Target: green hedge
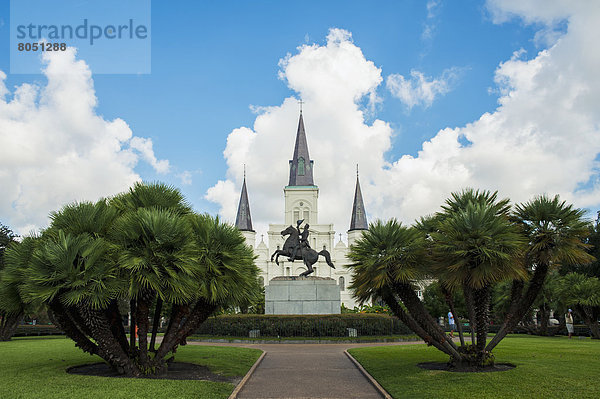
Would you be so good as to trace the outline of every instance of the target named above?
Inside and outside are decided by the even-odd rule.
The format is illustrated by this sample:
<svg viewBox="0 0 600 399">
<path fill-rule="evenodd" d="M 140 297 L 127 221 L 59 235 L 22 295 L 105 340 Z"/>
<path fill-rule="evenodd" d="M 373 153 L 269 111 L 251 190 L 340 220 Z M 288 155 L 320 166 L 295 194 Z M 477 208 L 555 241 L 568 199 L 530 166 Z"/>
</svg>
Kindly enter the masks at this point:
<svg viewBox="0 0 600 399">
<path fill-rule="evenodd" d="M 14 335 L 15 337 L 26 336 L 39 336 L 56 335 L 60 335 L 65 334 L 53 325 L 24 325 L 20 325 L 18 326 Z"/>
<path fill-rule="evenodd" d="M 396 318 L 388 315 L 374 314 L 359 314 L 321 315 L 253 315 L 222 315 L 210 318 L 197 330 L 195 334 L 240 337 L 248 337 L 251 330 L 260 330 L 260 336 L 277 337 L 339 337 L 348 336 L 348 328 L 355 328 L 358 336 L 373 336 L 407 334 L 413 334 L 410 330 Z"/>
</svg>

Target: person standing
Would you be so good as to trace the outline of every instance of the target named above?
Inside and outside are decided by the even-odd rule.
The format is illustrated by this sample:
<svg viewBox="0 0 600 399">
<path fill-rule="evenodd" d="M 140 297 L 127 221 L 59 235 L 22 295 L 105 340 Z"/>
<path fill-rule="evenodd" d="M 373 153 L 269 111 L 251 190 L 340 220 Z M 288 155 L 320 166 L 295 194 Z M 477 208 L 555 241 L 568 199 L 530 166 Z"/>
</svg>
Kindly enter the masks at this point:
<svg viewBox="0 0 600 399">
<path fill-rule="evenodd" d="M 448 313 L 448 318 L 450 330 L 450 337 L 454 338 L 452 337 L 455 335 L 453 335 L 456 328 L 454 316 L 450 310 Z"/>
<path fill-rule="evenodd" d="M 569 339 L 571 339 L 572 335 L 574 332 L 573 317 L 572 313 L 572 309 L 568 309 L 568 313 L 566 314 L 565 315 L 565 321 Z"/>
</svg>

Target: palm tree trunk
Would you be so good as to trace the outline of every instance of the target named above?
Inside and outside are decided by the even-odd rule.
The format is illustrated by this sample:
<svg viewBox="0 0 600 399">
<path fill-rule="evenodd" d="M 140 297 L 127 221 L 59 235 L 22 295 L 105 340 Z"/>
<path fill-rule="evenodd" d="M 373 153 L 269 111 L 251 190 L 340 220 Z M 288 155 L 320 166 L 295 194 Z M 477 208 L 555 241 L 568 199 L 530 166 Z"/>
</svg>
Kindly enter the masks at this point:
<svg viewBox="0 0 600 399">
<path fill-rule="evenodd" d="M 135 318 L 136 312 L 136 300 L 131 298 L 130 303 L 130 344 L 129 346 L 131 355 L 134 356 L 136 355 L 136 316 Z"/>
<path fill-rule="evenodd" d="M 154 311 L 153 321 L 152 336 L 151 334 L 150 348 L 148 349 L 152 352 L 156 352 L 155 347 L 156 338 L 158 331 L 161 315 L 163 303 L 162 298 L 158 297 L 156 302 L 155 313 Z"/>
<path fill-rule="evenodd" d="M 461 357 L 457 347 L 430 315 L 412 288 L 411 284 L 405 284 L 399 283 L 394 285 L 395 290 L 412 317 L 433 339 L 437 339 L 440 344 L 447 348 L 452 354 L 451 356 L 461 359 Z"/>
<path fill-rule="evenodd" d="M 122 348 L 117 339 L 113 336 L 110 328 L 110 324 L 103 310 L 98 310 L 90 309 L 80 304 L 77 308 L 88 325 L 98 346 L 98 354 L 121 374 L 134 377 L 138 377 L 142 374 L 140 370 L 137 366 Z"/>
<path fill-rule="evenodd" d="M 528 311 L 540 292 L 542 288 L 549 269 L 549 263 L 545 262 L 539 262 L 530 281 L 529 285 L 525 293 L 520 299 L 518 303 L 514 308 L 511 306 L 512 312 L 507 315 L 504 323 L 499 331 L 487 346 L 486 350 L 491 351 L 508 333 L 514 329 L 514 328 Z"/>
<path fill-rule="evenodd" d="M 216 310 L 217 306 L 202 299 L 200 299 L 191 311 L 186 306 L 175 315 L 173 316 L 173 321 L 164 337 L 162 342 L 157 352 L 152 365 L 160 369 L 164 363 L 164 358 L 170 351 L 175 352 L 177 348 L 180 344 L 185 344 L 185 339 L 190 335 Z M 187 315 L 186 321 L 181 324 L 183 319 Z"/>
<path fill-rule="evenodd" d="M 540 307 L 539 313 L 540 323 L 539 331 L 539 335 L 545 336 L 549 335 L 548 334 L 549 312 L 546 303 L 543 303 Z"/>
<path fill-rule="evenodd" d="M 177 343 L 185 344 L 185 340 L 189 335 L 193 334 L 204 321 L 216 310 L 217 306 L 206 301 L 200 298 L 190 313 L 185 322 L 181 327 L 177 335 L 178 339 Z"/>
<path fill-rule="evenodd" d="M 22 318 L 24 314 L 23 313 L 15 314 L 7 314 L 2 312 L 0 315 L 1 320 L 0 321 L 0 341 L 9 341 L 12 337 L 16 331 L 19 322 Z"/>
<path fill-rule="evenodd" d="M 398 303 L 394 295 L 388 292 L 383 292 L 381 295 L 383 300 L 390 308 L 396 317 L 421 338 L 424 340 L 427 345 L 431 345 L 450 356 L 455 357 L 454 353 L 441 344 L 429 334 L 408 314 L 404 310 Z"/>
<path fill-rule="evenodd" d="M 178 343 L 176 335 L 179 330 L 182 319 L 189 313 L 189 306 L 185 305 L 179 306 L 173 305 L 168 328 L 158 349 L 154 358 L 154 365 L 162 364 L 166 355 L 170 352 L 175 349 Z"/>
<path fill-rule="evenodd" d="M 455 317 L 456 324 L 458 329 L 459 337 L 461 344 L 461 346 L 465 347 L 465 343 L 463 333 L 462 324 L 458 318 L 458 316 L 456 313 L 453 299 L 452 295 L 444 286 L 440 284 L 440 287 L 447 303 L 453 316 Z"/>
<path fill-rule="evenodd" d="M 472 289 L 464 284 L 463 288 L 463 292 L 468 313 L 469 313 L 469 318 L 471 335 L 471 339 L 472 345 L 476 346 L 476 340 L 475 333 L 477 325 L 476 320 L 474 307 L 473 294 Z"/>
<path fill-rule="evenodd" d="M 477 341 L 476 345 L 477 351 L 477 362 L 480 367 L 484 365 L 487 336 L 489 325 L 489 312 L 490 290 L 488 286 L 483 288 L 473 290 L 473 298 L 475 302 L 475 308 L 477 324 Z"/>
<path fill-rule="evenodd" d="M 110 326 L 113 336 L 117 339 L 123 350 L 127 353 L 129 352 L 129 344 L 126 335 L 122 320 L 121 314 L 119 310 L 118 302 L 114 299 L 109 305 L 107 312 L 107 317 L 110 323 Z"/>
<path fill-rule="evenodd" d="M 147 336 L 149 328 L 149 323 L 148 319 L 149 315 L 149 302 L 144 298 L 138 298 L 137 305 L 136 314 L 136 318 L 138 326 L 138 345 L 139 351 L 140 365 L 145 368 L 149 366 L 148 345 L 148 338 Z"/>
<path fill-rule="evenodd" d="M 50 312 L 52 315 L 53 323 L 71 339 L 75 342 L 75 346 L 80 348 L 85 352 L 94 355 L 98 354 L 99 352 L 98 346 L 87 337 L 69 316 L 62 305 L 57 300 L 49 303 Z"/>
<path fill-rule="evenodd" d="M 594 311 L 594 307 L 582 305 L 579 305 L 575 307 L 578 312 L 583 318 L 585 323 L 590 330 L 591 338 L 594 339 L 600 339 L 600 330 L 598 322 L 598 312 Z"/>
</svg>

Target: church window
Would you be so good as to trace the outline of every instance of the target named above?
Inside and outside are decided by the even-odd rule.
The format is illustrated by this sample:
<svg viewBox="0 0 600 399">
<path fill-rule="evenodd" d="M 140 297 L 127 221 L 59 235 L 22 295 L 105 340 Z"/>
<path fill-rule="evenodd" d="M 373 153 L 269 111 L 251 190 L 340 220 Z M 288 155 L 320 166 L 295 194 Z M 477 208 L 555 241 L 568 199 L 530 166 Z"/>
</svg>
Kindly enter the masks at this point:
<svg viewBox="0 0 600 399">
<path fill-rule="evenodd" d="M 286 276 L 290 276 L 290 267 L 286 267 Z"/>
<path fill-rule="evenodd" d="M 323 245 L 323 250 L 326 250 L 326 245 Z"/>
<path fill-rule="evenodd" d="M 295 210 L 294 213 L 294 221 L 296 221 L 300 219 L 300 212 L 297 210 Z"/>
<path fill-rule="evenodd" d="M 305 223 L 309 223 L 309 214 L 310 214 L 308 210 L 304 210 L 306 211 L 303 211 L 303 217 L 305 221 Z"/>
<path fill-rule="evenodd" d="M 339 283 L 340 291 L 345 291 L 345 280 L 343 276 L 342 276 L 340 277 L 339 278 Z"/>
<path fill-rule="evenodd" d="M 305 175 L 305 161 L 303 157 L 300 157 L 298 160 L 298 175 L 301 176 Z"/>
</svg>

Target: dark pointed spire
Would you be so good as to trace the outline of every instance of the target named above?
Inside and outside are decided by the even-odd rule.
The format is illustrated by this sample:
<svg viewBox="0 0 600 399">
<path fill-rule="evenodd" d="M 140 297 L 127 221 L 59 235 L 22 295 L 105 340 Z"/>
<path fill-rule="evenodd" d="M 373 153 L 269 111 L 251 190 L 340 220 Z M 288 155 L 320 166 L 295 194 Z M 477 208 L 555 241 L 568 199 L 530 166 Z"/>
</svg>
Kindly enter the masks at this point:
<svg viewBox="0 0 600 399">
<path fill-rule="evenodd" d="M 295 145 L 293 159 L 289 161 L 290 169 L 289 186 L 314 186 L 313 175 L 313 161 L 310 159 L 308 149 L 302 113 L 301 111 L 299 121 Z"/>
<path fill-rule="evenodd" d="M 368 226 L 365 209 L 360 186 L 358 172 L 358 164 L 357 166 L 357 177 L 355 191 L 352 213 L 350 224 L 350 229 L 347 231 L 360 230 L 367 230 Z"/>
<path fill-rule="evenodd" d="M 241 192 L 240 199 L 238 207 L 236 221 L 235 226 L 241 231 L 254 231 L 253 229 L 251 217 L 248 197 L 246 185 L 245 170 L 245 165 L 244 167 L 244 175 L 243 184 Z"/>
</svg>

